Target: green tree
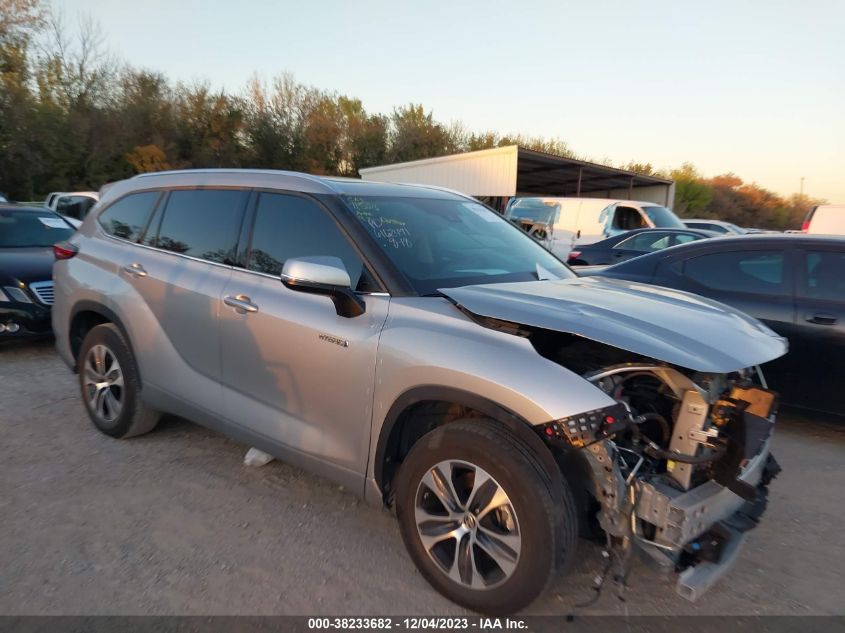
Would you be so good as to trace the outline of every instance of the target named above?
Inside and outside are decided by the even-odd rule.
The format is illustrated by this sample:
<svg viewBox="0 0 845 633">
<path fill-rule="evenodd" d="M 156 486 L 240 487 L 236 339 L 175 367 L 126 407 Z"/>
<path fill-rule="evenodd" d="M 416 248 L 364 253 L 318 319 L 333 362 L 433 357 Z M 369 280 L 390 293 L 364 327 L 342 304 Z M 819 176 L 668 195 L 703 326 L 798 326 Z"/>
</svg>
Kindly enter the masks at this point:
<svg viewBox="0 0 845 633">
<path fill-rule="evenodd" d="M 681 167 L 671 171 L 669 177 L 675 181 L 674 211 L 683 217 L 692 217 L 698 215 L 707 208 L 713 198 L 713 187 L 705 182 L 701 175 L 691 163 L 684 163 Z"/>
<path fill-rule="evenodd" d="M 35 119 L 36 102 L 31 89 L 32 76 L 30 52 L 33 37 L 44 27 L 45 12 L 39 0 L 0 0 L 0 191 L 14 199 L 28 199 L 32 197 L 39 154 L 34 146 L 38 130 Z"/>
<path fill-rule="evenodd" d="M 435 121 L 431 112 L 426 113 L 422 105 L 413 104 L 394 109 L 391 118 L 390 145 L 388 153 L 389 162 L 403 162 L 444 155 L 448 153 L 450 142 L 447 132 L 443 126 Z"/>
<path fill-rule="evenodd" d="M 358 169 L 384 164 L 387 159 L 388 125 L 387 118 L 381 115 L 371 115 L 366 112 L 361 101 L 340 95 L 337 100 L 344 119 L 344 131 L 343 156 L 339 172 L 347 176 L 358 176 Z"/>
</svg>

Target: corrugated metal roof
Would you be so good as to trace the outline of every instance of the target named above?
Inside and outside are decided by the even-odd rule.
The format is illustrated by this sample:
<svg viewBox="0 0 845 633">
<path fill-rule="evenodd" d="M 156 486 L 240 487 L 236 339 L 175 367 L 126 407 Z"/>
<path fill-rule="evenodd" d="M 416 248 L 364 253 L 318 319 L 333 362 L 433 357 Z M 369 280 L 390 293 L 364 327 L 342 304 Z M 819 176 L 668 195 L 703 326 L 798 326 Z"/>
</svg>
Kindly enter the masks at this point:
<svg viewBox="0 0 845 633">
<path fill-rule="evenodd" d="M 360 173 L 364 180 L 416 183 L 447 187 L 474 196 L 514 196 L 517 192 L 549 195 L 572 196 L 642 187 L 671 186 L 673 181 L 585 161 L 550 154 L 513 145 L 509 146 L 362 169 Z"/>
</svg>

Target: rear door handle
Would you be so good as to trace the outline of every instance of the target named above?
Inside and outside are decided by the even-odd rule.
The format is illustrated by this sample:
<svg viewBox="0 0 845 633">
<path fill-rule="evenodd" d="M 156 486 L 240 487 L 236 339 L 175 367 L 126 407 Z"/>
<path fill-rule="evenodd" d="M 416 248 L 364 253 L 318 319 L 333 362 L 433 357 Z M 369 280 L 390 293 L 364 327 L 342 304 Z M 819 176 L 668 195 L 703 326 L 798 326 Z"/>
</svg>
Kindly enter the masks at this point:
<svg viewBox="0 0 845 633">
<path fill-rule="evenodd" d="M 245 295 L 240 294 L 235 296 L 226 296 L 224 299 L 224 303 L 228 306 L 235 308 L 236 312 L 241 314 L 250 313 L 255 313 L 259 311 L 259 309 L 257 305 L 253 303 L 249 297 Z"/>
<path fill-rule="evenodd" d="M 814 313 L 816 314 L 807 315 L 806 321 L 810 323 L 822 325 L 834 325 L 837 321 L 837 317 L 833 315 L 822 313 Z"/>
<path fill-rule="evenodd" d="M 133 263 L 123 267 L 123 270 L 137 278 L 146 277 L 148 273 L 141 264 L 137 263 Z"/>
</svg>

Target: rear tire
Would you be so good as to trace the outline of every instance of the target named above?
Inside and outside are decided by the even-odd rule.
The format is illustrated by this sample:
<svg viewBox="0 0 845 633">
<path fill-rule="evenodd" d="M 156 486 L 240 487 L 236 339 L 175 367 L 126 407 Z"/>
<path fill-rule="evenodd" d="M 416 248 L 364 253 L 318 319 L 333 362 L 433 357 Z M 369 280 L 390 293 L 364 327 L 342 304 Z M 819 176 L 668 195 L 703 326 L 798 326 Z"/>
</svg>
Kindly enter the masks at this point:
<svg viewBox="0 0 845 633">
<path fill-rule="evenodd" d="M 396 507 L 403 539 L 411 557 L 426 580 L 439 592 L 451 600 L 474 611 L 492 615 L 503 615 L 522 610 L 541 594 L 557 569 L 566 566 L 573 556 L 577 539 L 577 523 L 573 499 L 563 478 L 547 472 L 531 448 L 507 429 L 490 419 L 469 419 L 448 424 L 431 431 L 414 444 L 401 466 L 396 483 Z"/>
<path fill-rule="evenodd" d="M 141 399 L 141 386 L 138 376 L 135 360 L 128 342 L 115 325 L 108 323 L 96 326 L 89 331 L 83 340 L 77 361 L 82 399 L 91 420 L 102 433 L 117 438 L 127 438 L 150 432 L 156 425 L 161 415 L 144 405 Z"/>
</svg>

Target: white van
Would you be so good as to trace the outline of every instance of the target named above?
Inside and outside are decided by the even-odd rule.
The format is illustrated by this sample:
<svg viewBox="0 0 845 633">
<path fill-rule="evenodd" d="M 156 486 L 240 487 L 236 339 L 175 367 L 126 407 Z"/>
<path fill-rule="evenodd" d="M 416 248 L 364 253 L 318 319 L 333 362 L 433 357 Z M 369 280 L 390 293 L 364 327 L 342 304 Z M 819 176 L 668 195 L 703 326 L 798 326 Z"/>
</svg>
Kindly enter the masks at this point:
<svg viewBox="0 0 845 633">
<path fill-rule="evenodd" d="M 818 234 L 845 235 L 845 205 L 839 204 L 835 205 L 821 205 L 813 207 L 806 216 L 802 227 L 802 231 L 809 234 Z"/>
<path fill-rule="evenodd" d="M 670 210 L 653 202 L 593 198 L 522 197 L 511 199 L 505 212 L 505 217 L 520 226 L 540 241 L 557 256 L 565 259 L 575 244 L 588 244 L 630 230 L 642 228 L 685 228 L 684 223 Z"/>
</svg>

